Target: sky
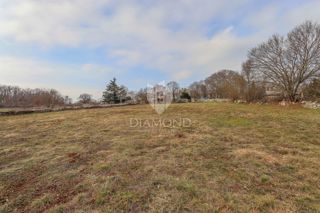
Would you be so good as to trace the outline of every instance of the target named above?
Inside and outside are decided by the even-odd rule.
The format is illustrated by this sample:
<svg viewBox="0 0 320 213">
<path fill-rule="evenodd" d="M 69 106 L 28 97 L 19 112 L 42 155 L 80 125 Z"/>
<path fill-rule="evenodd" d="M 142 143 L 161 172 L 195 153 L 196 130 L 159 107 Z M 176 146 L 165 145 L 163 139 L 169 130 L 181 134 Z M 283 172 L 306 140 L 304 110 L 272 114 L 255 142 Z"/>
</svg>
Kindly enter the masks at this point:
<svg viewBox="0 0 320 213">
<path fill-rule="evenodd" d="M 284 35 L 294 27 L 308 20 L 320 23 L 320 0 L 232 0 L 226 1 L 216 0 L 82 0 L 0 0 L 0 84 L 19 86 L 23 88 L 55 88 L 64 95 L 68 95 L 75 100 L 82 93 L 92 94 L 94 98 L 99 99 L 109 80 L 116 76 L 119 84 L 123 84 L 131 90 L 136 90 L 158 82 L 175 80 L 183 87 L 187 87 L 191 83 L 205 78 L 213 73 L 223 69 L 229 69 L 240 71 L 242 63 L 246 58 L 248 51 L 274 34 Z"/>
</svg>

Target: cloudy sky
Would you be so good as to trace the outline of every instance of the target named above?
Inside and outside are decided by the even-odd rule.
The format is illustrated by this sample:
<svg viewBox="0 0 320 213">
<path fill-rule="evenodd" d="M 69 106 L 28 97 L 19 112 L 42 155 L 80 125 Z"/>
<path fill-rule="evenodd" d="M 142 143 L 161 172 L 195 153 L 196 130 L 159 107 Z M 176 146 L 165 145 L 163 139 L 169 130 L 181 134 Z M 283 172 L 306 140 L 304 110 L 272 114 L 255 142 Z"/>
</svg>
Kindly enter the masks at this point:
<svg viewBox="0 0 320 213">
<path fill-rule="evenodd" d="M 109 80 L 115 76 L 120 83 L 134 90 L 162 81 L 176 80 L 183 86 L 187 86 L 193 81 L 202 79 L 211 74 L 221 69 L 240 70 L 241 64 L 250 48 L 263 41 L 274 33 L 284 34 L 296 25 L 308 20 L 320 22 L 320 0 L 231 0 L 227 1 L 217 0 L 81 0 L 0 0 L 0 84 L 13 85 L 24 87 L 56 88 L 63 94 L 75 98 L 81 93 L 90 93 L 96 98 L 100 98 L 102 91 Z"/>
</svg>

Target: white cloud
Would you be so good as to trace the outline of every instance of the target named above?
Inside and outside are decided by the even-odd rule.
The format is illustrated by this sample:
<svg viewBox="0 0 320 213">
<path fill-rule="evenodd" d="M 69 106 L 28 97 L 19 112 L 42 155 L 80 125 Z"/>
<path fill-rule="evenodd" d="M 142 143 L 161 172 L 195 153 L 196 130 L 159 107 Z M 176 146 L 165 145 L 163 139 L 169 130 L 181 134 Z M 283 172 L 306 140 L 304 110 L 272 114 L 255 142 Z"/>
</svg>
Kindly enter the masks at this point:
<svg viewBox="0 0 320 213">
<path fill-rule="evenodd" d="M 88 64 L 83 64 L 81 68 L 83 68 L 81 69 L 88 73 L 93 73 L 91 74 L 98 73 L 103 74 L 112 73 L 113 71 L 113 69 L 109 67 L 101 65 L 90 63 L 86 63 Z"/>
<path fill-rule="evenodd" d="M 272 1 L 265 7 L 258 9 L 254 8 L 255 0 L 232 1 L 208 0 L 175 0 L 142 1 L 134 0 L 57 0 L 53 1 L 43 0 L 5 0 L 0 3 L 0 39 L 12 42 L 32 44 L 49 48 L 62 47 L 88 47 L 93 49 L 97 47 L 104 49 L 106 53 L 106 58 L 113 60 L 115 65 L 109 67 L 94 64 L 77 65 L 77 67 L 56 65 L 52 62 L 43 64 L 35 59 L 31 62 L 27 62 L 20 58 L 17 62 L 12 61 L 0 62 L 10 68 L 12 75 L 8 71 L 1 73 L 9 83 L 18 84 L 29 81 L 35 82 L 35 78 L 31 80 L 26 73 L 31 73 L 30 76 L 45 76 L 49 72 L 51 76 L 55 72 L 62 73 L 86 71 L 87 75 L 97 76 L 101 73 L 113 73 L 117 70 L 125 70 L 137 65 L 142 65 L 153 70 L 159 70 L 177 80 L 187 79 L 191 77 L 200 79 L 220 69 L 240 69 L 241 63 L 245 58 L 249 48 L 276 32 L 284 33 L 306 19 L 320 21 L 319 9 L 320 1 L 301 1 L 300 7 L 293 7 L 286 11 L 280 8 L 280 4 L 290 4 L 291 1 L 276 2 Z M 243 35 L 238 33 L 240 27 L 248 27 L 253 29 L 251 34 Z M 220 24 L 236 18 L 241 15 L 235 24 Z M 216 26 L 212 34 L 207 33 L 211 26 Z M 239 13 L 244 8 L 253 7 L 250 11 Z M 28 67 L 42 67 L 33 69 Z M 14 74 L 15 78 L 11 78 Z"/>
<path fill-rule="evenodd" d="M 317 11 L 320 6 L 320 1 L 316 0 L 303 0 L 305 1 L 296 0 L 301 4 L 294 6 L 296 7 L 291 6 L 294 2 L 287 1 L 283 2 L 286 4 L 289 9 L 279 6 L 278 1 L 272 2 L 266 7 L 255 11 L 247 15 L 242 21 L 245 26 L 249 26 L 256 29 L 256 37 L 261 39 L 260 41 L 271 35 L 276 33 L 281 34 L 285 34 L 293 28 L 307 20 L 315 21 L 320 23 L 320 13 Z"/>
<path fill-rule="evenodd" d="M 178 71 L 174 73 L 173 80 L 178 81 L 179 81 L 189 78 L 191 75 L 192 77 L 192 72 L 189 70 L 181 70 L 183 71 Z"/>
</svg>

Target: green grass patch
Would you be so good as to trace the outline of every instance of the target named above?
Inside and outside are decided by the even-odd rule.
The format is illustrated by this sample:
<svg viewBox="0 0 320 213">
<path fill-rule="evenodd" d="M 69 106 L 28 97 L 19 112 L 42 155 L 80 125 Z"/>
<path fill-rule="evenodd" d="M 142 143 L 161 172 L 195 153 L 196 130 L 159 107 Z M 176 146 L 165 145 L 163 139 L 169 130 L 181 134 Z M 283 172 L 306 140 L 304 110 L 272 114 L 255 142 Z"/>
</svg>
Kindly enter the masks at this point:
<svg viewBox="0 0 320 213">
<path fill-rule="evenodd" d="M 224 128 L 241 127 L 248 127 L 254 125 L 254 121 L 250 119 L 239 117 L 224 117 L 219 116 L 209 119 L 209 125 L 216 128 Z"/>
</svg>

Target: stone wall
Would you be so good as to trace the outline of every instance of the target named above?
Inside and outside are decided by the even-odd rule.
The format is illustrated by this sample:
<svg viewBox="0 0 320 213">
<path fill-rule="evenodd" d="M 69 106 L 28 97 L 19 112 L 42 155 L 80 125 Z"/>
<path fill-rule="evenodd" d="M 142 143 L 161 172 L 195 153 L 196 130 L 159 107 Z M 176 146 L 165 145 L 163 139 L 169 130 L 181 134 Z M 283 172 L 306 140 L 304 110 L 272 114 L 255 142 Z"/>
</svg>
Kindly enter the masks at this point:
<svg viewBox="0 0 320 213">
<path fill-rule="evenodd" d="M 320 103 L 316 102 L 309 102 L 306 101 L 302 102 L 302 103 L 305 108 L 316 109 L 320 109 Z"/>
</svg>

